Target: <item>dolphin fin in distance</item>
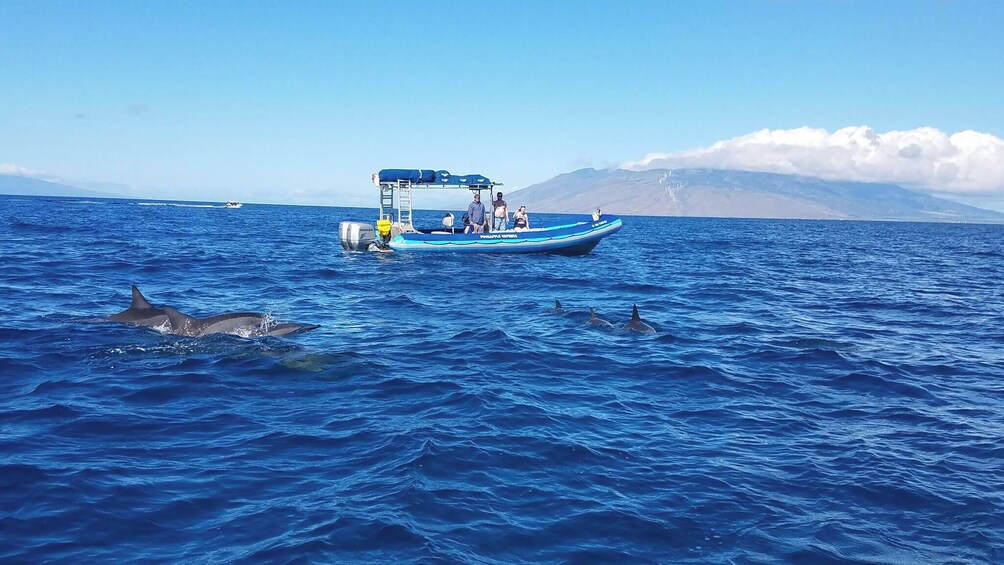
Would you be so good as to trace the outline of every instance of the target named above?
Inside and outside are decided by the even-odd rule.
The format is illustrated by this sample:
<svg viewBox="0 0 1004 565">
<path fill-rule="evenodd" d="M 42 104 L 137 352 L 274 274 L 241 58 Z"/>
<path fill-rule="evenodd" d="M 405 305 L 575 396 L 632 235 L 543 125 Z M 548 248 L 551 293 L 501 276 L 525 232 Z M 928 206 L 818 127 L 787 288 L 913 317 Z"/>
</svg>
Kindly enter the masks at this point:
<svg viewBox="0 0 1004 565">
<path fill-rule="evenodd" d="M 642 333 L 656 333 L 655 329 L 641 319 L 639 315 L 637 305 L 634 305 L 633 307 L 631 320 L 625 325 L 625 329 Z"/>
<path fill-rule="evenodd" d="M 559 300 L 555 300 L 554 312 L 559 313 L 564 313 L 565 311 L 561 304 Z"/>
<path fill-rule="evenodd" d="M 612 327 L 612 324 L 606 320 L 598 317 L 595 312 L 594 308 L 590 307 L 590 314 L 589 325 L 605 327 Z"/>
</svg>

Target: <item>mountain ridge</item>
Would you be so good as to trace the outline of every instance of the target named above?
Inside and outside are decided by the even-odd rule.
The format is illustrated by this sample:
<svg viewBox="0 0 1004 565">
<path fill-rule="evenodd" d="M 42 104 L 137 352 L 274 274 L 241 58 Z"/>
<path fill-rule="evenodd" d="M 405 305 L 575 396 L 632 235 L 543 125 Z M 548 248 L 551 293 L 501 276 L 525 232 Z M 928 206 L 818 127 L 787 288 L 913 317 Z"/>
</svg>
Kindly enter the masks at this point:
<svg viewBox="0 0 1004 565">
<path fill-rule="evenodd" d="M 507 198 L 513 206 L 526 205 L 530 211 L 560 213 L 587 213 L 599 208 L 608 213 L 625 215 L 805 219 L 932 221 L 950 222 L 959 221 L 1004 222 L 1004 214 L 935 197 L 893 184 L 831 181 L 806 176 L 721 169 L 656 169 L 640 171 L 584 168 L 559 175 L 546 181 L 509 193 Z"/>
<path fill-rule="evenodd" d="M 120 196 L 115 194 L 83 188 L 56 182 L 18 175 L 10 175 L 0 174 L 0 194 L 9 195 L 34 196 L 86 197 L 115 198 Z"/>
</svg>

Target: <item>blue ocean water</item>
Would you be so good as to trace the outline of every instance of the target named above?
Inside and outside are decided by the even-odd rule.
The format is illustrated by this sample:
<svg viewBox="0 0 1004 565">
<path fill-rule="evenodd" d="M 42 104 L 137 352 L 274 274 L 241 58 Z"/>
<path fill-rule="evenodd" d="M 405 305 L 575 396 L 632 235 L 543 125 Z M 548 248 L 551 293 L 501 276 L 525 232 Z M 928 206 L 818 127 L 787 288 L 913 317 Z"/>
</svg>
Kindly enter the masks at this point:
<svg viewBox="0 0 1004 565">
<path fill-rule="evenodd" d="M 619 563 L 1001 563 L 1004 551 L 1004 225 L 697 219 L 634 217 L 586 257 L 345 254 L 337 241 L 340 220 L 373 220 L 369 209 L 250 205 L 238 210 L 135 201 L 0 197 L 0 561 L 304 562 Z M 238 310 L 266 312 L 278 320 L 320 324 L 320 330 L 285 338 L 179 337 L 101 320 L 128 307 L 133 283 L 153 302 L 200 316 Z M 635 303 L 657 335 L 588 326 L 588 307 L 617 325 L 626 322 Z M 440 213 L 424 212 L 417 219 L 433 224 Z M 552 312 L 556 298 L 569 312 Z"/>
</svg>

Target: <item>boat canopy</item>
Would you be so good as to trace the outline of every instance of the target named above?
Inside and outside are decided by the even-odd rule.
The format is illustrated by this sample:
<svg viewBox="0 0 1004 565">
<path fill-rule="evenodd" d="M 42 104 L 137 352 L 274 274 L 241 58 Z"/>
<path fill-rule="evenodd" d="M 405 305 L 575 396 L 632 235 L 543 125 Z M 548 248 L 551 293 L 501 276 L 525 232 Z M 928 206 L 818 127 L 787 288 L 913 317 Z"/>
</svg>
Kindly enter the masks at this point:
<svg viewBox="0 0 1004 565">
<path fill-rule="evenodd" d="M 371 175 L 372 182 L 380 189 L 380 220 L 390 220 L 399 232 L 416 232 L 412 220 L 412 189 L 455 189 L 477 191 L 492 190 L 497 186 L 502 186 L 502 183 L 496 183 L 481 174 L 454 175 L 444 170 L 418 169 L 384 169 Z M 394 221 L 395 200 L 398 220 Z"/>
<path fill-rule="evenodd" d="M 409 182 L 413 184 L 438 185 L 456 185 L 472 187 L 489 187 L 498 185 L 483 175 L 479 174 L 454 175 L 445 170 L 407 169 L 382 169 L 377 176 L 377 184 L 404 182 Z"/>
</svg>

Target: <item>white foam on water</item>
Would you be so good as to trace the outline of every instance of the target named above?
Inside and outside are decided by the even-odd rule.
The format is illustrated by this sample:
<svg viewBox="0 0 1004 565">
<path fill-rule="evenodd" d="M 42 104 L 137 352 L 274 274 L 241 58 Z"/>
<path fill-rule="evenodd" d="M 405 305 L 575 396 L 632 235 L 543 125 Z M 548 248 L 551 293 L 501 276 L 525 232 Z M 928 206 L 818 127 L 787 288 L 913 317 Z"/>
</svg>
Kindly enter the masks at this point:
<svg viewBox="0 0 1004 565">
<path fill-rule="evenodd" d="M 139 202 L 138 205 L 143 206 L 158 206 L 177 207 L 200 208 L 224 208 L 226 207 L 221 205 L 201 204 L 189 204 L 173 203 L 151 202 Z"/>
</svg>

